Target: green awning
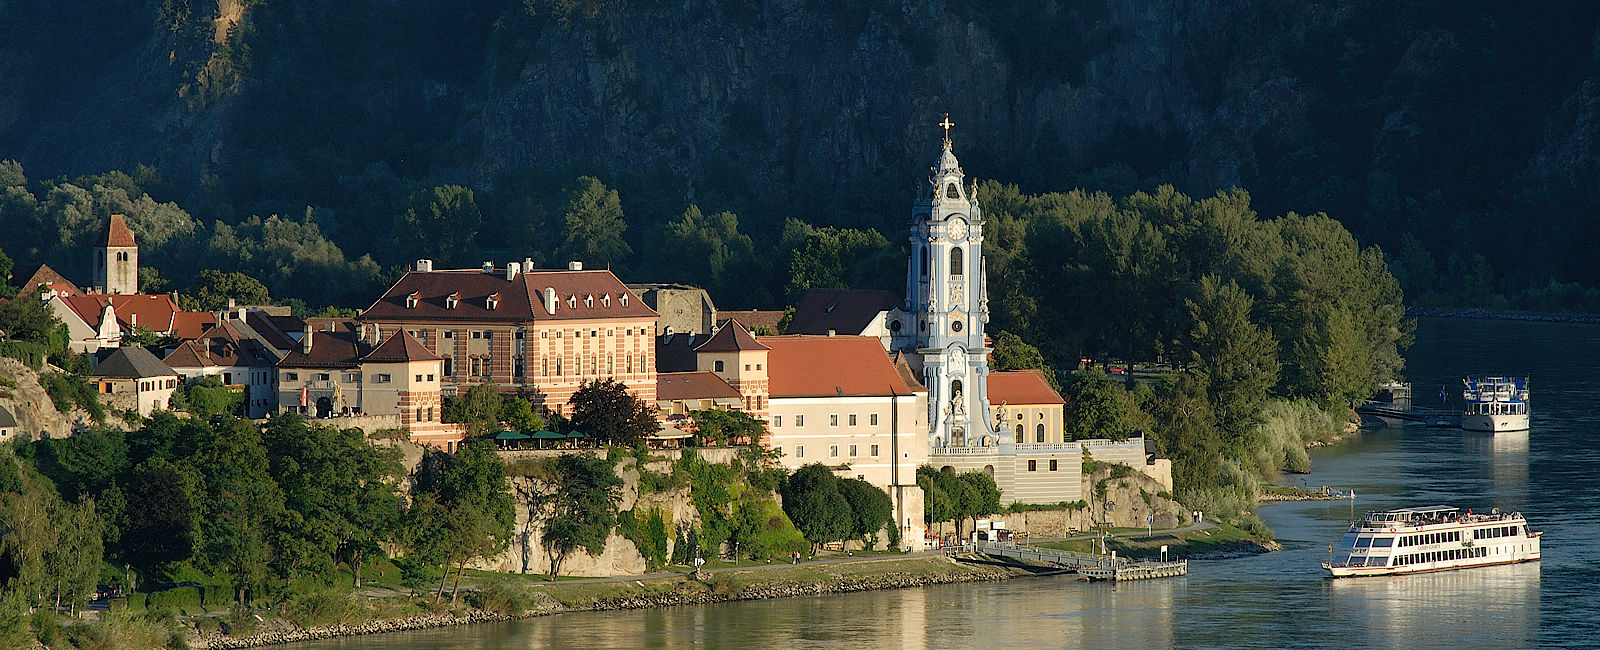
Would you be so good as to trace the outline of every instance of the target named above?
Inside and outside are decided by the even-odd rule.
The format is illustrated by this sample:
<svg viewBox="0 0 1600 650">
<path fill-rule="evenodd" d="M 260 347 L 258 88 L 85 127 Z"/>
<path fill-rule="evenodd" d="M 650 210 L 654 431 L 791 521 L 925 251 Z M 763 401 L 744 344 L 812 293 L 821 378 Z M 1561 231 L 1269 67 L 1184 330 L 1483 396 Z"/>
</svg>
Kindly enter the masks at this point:
<svg viewBox="0 0 1600 650">
<path fill-rule="evenodd" d="M 549 430 L 542 430 L 526 436 L 531 439 L 544 440 L 561 440 L 566 438 L 566 436 Z"/>
<path fill-rule="evenodd" d="M 565 435 L 566 438 L 571 439 L 584 439 L 589 438 L 589 436 L 579 431 L 574 430 Z"/>
<path fill-rule="evenodd" d="M 526 440 L 531 438 L 530 435 L 514 431 L 505 430 L 495 433 L 491 438 L 495 440 Z"/>
</svg>

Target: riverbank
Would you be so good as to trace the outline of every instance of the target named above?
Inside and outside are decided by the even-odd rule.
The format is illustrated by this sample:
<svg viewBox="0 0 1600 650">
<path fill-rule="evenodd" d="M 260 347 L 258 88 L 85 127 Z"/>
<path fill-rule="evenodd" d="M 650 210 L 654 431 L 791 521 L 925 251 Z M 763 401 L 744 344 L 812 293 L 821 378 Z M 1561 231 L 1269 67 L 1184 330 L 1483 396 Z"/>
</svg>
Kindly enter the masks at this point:
<svg viewBox="0 0 1600 650">
<path fill-rule="evenodd" d="M 1456 318 L 1490 320 L 1534 322 L 1600 324 L 1600 314 L 1560 312 L 1541 312 L 1479 308 L 1449 307 L 1407 307 L 1406 316 L 1415 317 Z"/>
<path fill-rule="evenodd" d="M 1210 560 L 1257 555 L 1281 550 L 1283 546 L 1274 540 L 1257 537 L 1242 529 L 1225 523 L 1212 525 L 1208 523 L 1206 528 L 1143 535 L 1144 529 L 1116 528 L 1105 542 L 1105 551 L 1115 551 L 1120 556 L 1135 559 L 1159 559 L 1165 546 L 1167 559 L 1199 559 Z M 1095 539 L 1090 538 L 1041 542 L 1036 544 L 1048 548 L 1090 553 L 1100 551 Z"/>
<path fill-rule="evenodd" d="M 1004 580 L 1017 574 L 1001 568 L 961 565 L 938 554 L 813 565 L 781 566 L 720 570 L 699 581 L 684 576 L 644 579 L 573 580 L 551 583 L 510 575 L 496 585 L 498 591 L 515 595 L 501 611 L 462 607 L 454 610 L 363 622 L 302 628 L 282 619 L 270 619 L 256 633 L 234 637 L 220 634 L 190 635 L 191 648 L 224 649 L 261 647 L 301 641 L 513 620 L 572 612 L 626 610 L 929 586 L 934 585 Z"/>
</svg>

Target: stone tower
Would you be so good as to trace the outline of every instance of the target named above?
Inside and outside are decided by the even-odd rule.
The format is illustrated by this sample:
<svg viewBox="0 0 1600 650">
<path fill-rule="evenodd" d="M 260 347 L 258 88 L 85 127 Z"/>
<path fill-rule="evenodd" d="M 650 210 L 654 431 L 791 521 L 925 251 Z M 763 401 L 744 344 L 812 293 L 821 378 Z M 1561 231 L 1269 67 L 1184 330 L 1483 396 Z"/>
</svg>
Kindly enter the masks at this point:
<svg viewBox="0 0 1600 650">
<path fill-rule="evenodd" d="M 953 151 L 946 117 L 943 148 L 930 180 L 929 192 L 914 204 L 910 232 L 910 266 L 908 270 L 906 322 L 895 331 L 891 347 L 906 350 L 921 360 L 921 376 L 928 389 L 930 444 L 933 448 L 995 445 L 1001 442 L 992 425 L 986 389 L 988 372 L 985 326 L 989 318 L 982 247 L 983 224 L 973 185 L 966 185 L 963 171 Z"/>
<path fill-rule="evenodd" d="M 94 286 L 97 291 L 108 294 L 138 294 L 138 248 L 132 232 L 127 225 L 123 214 L 113 214 L 103 237 L 97 241 L 94 251 Z"/>
</svg>

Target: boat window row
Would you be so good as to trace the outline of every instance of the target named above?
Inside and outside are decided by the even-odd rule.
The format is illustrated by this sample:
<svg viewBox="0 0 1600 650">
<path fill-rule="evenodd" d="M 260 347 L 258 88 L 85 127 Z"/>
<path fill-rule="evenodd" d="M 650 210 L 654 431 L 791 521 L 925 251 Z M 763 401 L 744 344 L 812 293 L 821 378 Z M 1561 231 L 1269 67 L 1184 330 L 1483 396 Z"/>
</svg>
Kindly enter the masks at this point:
<svg viewBox="0 0 1600 650">
<path fill-rule="evenodd" d="M 1404 547 L 1409 546 L 1453 542 L 1457 542 L 1461 541 L 1461 531 L 1457 530 L 1455 531 L 1410 535 L 1402 537 L 1400 546 Z"/>
<path fill-rule="evenodd" d="M 1354 546 L 1357 548 L 1382 547 L 1391 547 L 1395 541 L 1393 537 L 1382 536 L 1376 537 L 1367 535 L 1363 535 L 1356 538 Z"/>
<path fill-rule="evenodd" d="M 1396 557 L 1393 566 L 1398 566 L 1485 557 L 1488 551 L 1487 547 L 1475 547 L 1401 555 Z"/>
<path fill-rule="evenodd" d="M 1490 528 L 1474 529 L 1474 539 L 1486 539 L 1512 536 L 1518 534 L 1520 527 L 1515 525 Z"/>
<path fill-rule="evenodd" d="M 1521 402 L 1488 402 L 1486 403 L 1469 403 L 1465 412 L 1469 415 L 1528 415 L 1528 404 Z"/>
</svg>

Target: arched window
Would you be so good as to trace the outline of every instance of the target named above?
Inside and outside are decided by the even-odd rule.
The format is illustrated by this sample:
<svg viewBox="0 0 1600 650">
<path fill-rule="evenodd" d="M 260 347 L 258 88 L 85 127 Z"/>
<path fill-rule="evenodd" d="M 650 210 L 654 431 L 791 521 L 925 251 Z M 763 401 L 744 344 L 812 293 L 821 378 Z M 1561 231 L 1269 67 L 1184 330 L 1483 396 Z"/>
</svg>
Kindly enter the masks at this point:
<svg viewBox="0 0 1600 650">
<path fill-rule="evenodd" d="M 1025 431 L 1023 424 L 1016 425 L 1015 437 L 1015 441 L 1019 442 L 1024 439 Z"/>
<path fill-rule="evenodd" d="M 963 275 L 963 250 L 959 247 L 951 249 L 950 258 L 950 274 L 953 276 L 959 276 Z"/>
<path fill-rule="evenodd" d="M 925 246 L 921 246 L 920 267 L 920 275 L 925 278 L 928 274 L 930 250 Z"/>
<path fill-rule="evenodd" d="M 946 198 L 959 199 L 960 195 L 958 187 L 955 183 L 948 183 L 946 190 Z"/>
<path fill-rule="evenodd" d="M 952 396 L 956 395 L 961 393 L 963 388 L 963 384 L 961 380 L 954 380 L 951 384 Z"/>
<path fill-rule="evenodd" d="M 725 368 L 725 364 L 723 360 L 718 360 L 714 362 L 714 370 L 717 372 L 723 372 Z"/>
<path fill-rule="evenodd" d="M 1036 426 L 1036 442 L 1041 443 L 1045 442 L 1045 425 L 1041 423 Z"/>
</svg>

